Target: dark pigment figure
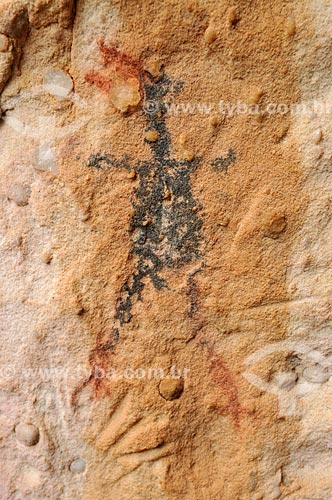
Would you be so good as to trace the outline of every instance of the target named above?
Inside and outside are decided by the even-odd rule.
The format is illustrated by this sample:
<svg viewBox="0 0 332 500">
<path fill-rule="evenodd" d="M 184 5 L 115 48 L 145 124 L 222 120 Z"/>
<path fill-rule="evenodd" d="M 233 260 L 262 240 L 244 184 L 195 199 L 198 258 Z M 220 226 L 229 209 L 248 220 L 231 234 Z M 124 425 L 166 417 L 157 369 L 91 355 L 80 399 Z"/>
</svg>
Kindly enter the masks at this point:
<svg viewBox="0 0 332 500">
<path fill-rule="evenodd" d="M 158 131 L 158 139 L 154 142 L 148 142 L 151 148 L 152 158 L 148 160 L 139 162 L 131 166 L 128 157 L 118 160 L 110 154 L 94 154 L 89 157 L 88 166 L 100 169 L 111 168 L 123 168 L 136 173 L 139 178 L 139 185 L 134 191 L 133 207 L 134 211 L 131 221 L 132 245 L 131 252 L 137 261 L 135 271 L 124 284 L 116 306 L 115 319 L 120 327 L 132 320 L 132 306 L 136 300 L 142 300 L 142 293 L 144 286 L 144 279 L 149 278 L 157 290 L 161 290 L 168 285 L 159 273 L 165 268 L 177 268 L 201 258 L 200 245 L 202 238 L 201 230 L 203 222 L 199 214 L 201 206 L 192 196 L 190 181 L 191 174 L 201 165 L 202 160 L 199 156 L 190 161 L 185 160 L 179 161 L 171 158 L 171 138 L 166 126 L 166 116 L 169 103 L 165 99 L 168 94 L 172 99 L 179 93 L 183 86 L 181 82 L 174 83 L 165 75 L 156 82 L 145 73 L 141 75 L 144 90 L 145 102 L 144 112 L 147 120 L 146 131 Z M 229 165 L 235 162 L 235 153 L 231 148 L 226 158 L 217 157 L 210 164 L 218 171 L 227 172 Z M 102 347 L 106 350 L 112 350 L 119 339 L 119 328 L 115 326 L 113 330 L 113 339 L 106 342 Z"/>
</svg>

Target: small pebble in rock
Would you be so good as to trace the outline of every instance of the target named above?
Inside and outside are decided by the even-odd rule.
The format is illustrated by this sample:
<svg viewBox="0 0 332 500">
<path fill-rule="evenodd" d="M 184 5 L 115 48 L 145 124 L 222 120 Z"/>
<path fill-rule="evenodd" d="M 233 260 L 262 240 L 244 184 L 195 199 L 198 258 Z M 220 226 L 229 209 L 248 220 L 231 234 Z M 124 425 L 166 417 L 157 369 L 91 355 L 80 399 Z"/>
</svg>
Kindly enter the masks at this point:
<svg viewBox="0 0 332 500">
<path fill-rule="evenodd" d="M 133 179 L 133 180 L 136 179 L 136 172 L 132 170 L 132 172 L 131 170 L 128 174 L 128 178 Z"/>
<path fill-rule="evenodd" d="M 157 130 L 150 130 L 145 133 L 145 139 L 149 142 L 156 142 L 158 140 L 159 136 L 159 134 Z"/>
<path fill-rule="evenodd" d="M 84 307 L 80 305 L 78 305 L 76 309 L 76 313 L 78 316 L 82 316 L 86 311 Z"/>
<path fill-rule="evenodd" d="M 70 471 L 75 474 L 84 472 L 86 468 L 86 464 L 85 460 L 78 458 L 80 459 L 75 459 L 70 465 Z"/>
<path fill-rule="evenodd" d="M 183 391 L 184 386 L 183 381 L 182 379 L 164 379 L 160 382 L 159 387 L 159 392 L 161 396 L 165 399 L 170 401 L 176 399 L 178 399 L 181 395 Z"/>
<path fill-rule="evenodd" d="M 44 81 L 44 88 L 51 94 L 57 97 L 63 98 L 68 96 L 72 92 L 73 88 L 73 82 L 71 78 L 68 74 L 63 71 L 59 70 L 49 69 L 46 74 Z"/>
<path fill-rule="evenodd" d="M 134 107 L 138 105 L 141 99 L 139 88 L 139 82 L 136 78 L 130 77 L 126 79 L 118 77 L 112 80 L 109 93 L 110 99 L 113 104 L 120 112 L 124 113 Z"/>
<path fill-rule="evenodd" d="M 193 151 L 189 150 L 185 150 L 183 155 L 184 159 L 190 162 L 194 159 L 195 156 Z"/>
<path fill-rule="evenodd" d="M 27 187 L 20 184 L 13 184 L 9 189 L 7 197 L 9 198 L 7 199 L 14 201 L 18 206 L 22 207 L 28 205 L 30 196 L 31 194 L 30 188 Z"/>
<path fill-rule="evenodd" d="M 319 144 L 321 142 L 322 138 L 322 133 L 321 129 L 317 129 L 314 133 L 313 135 L 313 139 L 315 144 Z"/>
<path fill-rule="evenodd" d="M 217 33 L 216 29 L 212 26 L 209 26 L 206 30 L 204 34 L 204 41 L 208 44 L 210 44 L 214 42 L 217 38 Z"/>
<path fill-rule="evenodd" d="M 289 37 L 293 36 L 295 34 L 296 30 L 296 24 L 294 18 L 289 18 L 286 23 L 286 32 Z"/>
<path fill-rule="evenodd" d="M 249 105 L 253 104 L 257 104 L 262 96 L 263 95 L 263 91 L 260 89 L 258 89 L 249 97 L 248 102 Z"/>
<path fill-rule="evenodd" d="M 9 47 L 9 42 L 8 38 L 4 34 L 0 34 L 0 52 L 4 52 L 8 51 Z"/>
<path fill-rule="evenodd" d="M 45 250 L 42 255 L 42 259 L 45 264 L 50 264 L 50 263 L 52 260 L 53 256 L 51 251 L 47 250 Z"/>
<path fill-rule="evenodd" d="M 83 222 L 85 222 L 90 219 L 90 214 L 88 213 L 82 213 L 84 214 L 80 214 L 79 219 Z"/>
<path fill-rule="evenodd" d="M 161 69 L 161 64 L 159 61 L 155 60 L 148 60 L 144 65 L 144 70 L 151 74 L 154 78 L 156 78 L 160 75 Z"/>
<path fill-rule="evenodd" d="M 235 7 L 233 7 L 229 9 L 228 14 L 228 22 L 230 26 L 235 26 L 240 19 L 238 15 Z"/>
<path fill-rule="evenodd" d="M 185 134 L 180 134 L 179 139 L 180 144 L 182 144 L 182 145 L 186 143 L 188 138 L 187 137 Z"/>
<path fill-rule="evenodd" d="M 278 238 L 280 234 L 284 232 L 287 226 L 287 221 L 285 216 L 277 213 L 278 212 L 271 211 L 266 214 L 263 221 L 263 225 L 264 235 L 273 239 Z"/>
<path fill-rule="evenodd" d="M 257 112 L 259 113 L 255 114 L 255 118 L 258 123 L 261 124 L 263 121 L 265 116 L 263 112 Z"/>
<path fill-rule="evenodd" d="M 212 116 L 209 118 L 209 122 L 212 127 L 216 127 L 219 123 L 219 120 L 217 116 Z"/>
<path fill-rule="evenodd" d="M 220 220 L 218 221 L 218 225 L 222 227 L 227 227 L 229 225 L 230 219 L 229 217 L 225 216 L 221 216 Z"/>
<path fill-rule="evenodd" d="M 16 437 L 18 441 L 26 446 L 32 446 L 36 445 L 39 441 L 40 436 L 39 431 L 39 430 L 35 425 L 28 423 L 20 423 L 22 424 L 18 424 L 15 428 L 15 431 Z"/>
<path fill-rule="evenodd" d="M 168 200 L 171 199 L 171 191 L 167 188 L 166 187 L 164 194 L 164 199 Z"/>
</svg>

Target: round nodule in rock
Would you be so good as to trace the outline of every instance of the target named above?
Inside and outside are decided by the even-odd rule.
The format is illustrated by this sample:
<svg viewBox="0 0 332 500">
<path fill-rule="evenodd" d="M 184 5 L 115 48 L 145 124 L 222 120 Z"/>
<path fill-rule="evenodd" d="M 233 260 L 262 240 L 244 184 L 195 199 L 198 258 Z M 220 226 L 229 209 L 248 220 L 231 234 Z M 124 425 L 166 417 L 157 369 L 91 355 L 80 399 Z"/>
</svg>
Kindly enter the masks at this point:
<svg viewBox="0 0 332 500">
<path fill-rule="evenodd" d="M 70 76 L 66 72 L 59 70 L 51 69 L 46 72 L 44 83 L 44 87 L 46 91 L 55 96 L 60 98 L 61 97 L 63 98 L 68 96 L 72 92 L 73 88 L 73 82 Z"/>
<path fill-rule="evenodd" d="M 264 215 L 262 225 L 264 231 L 264 235 L 272 239 L 276 239 L 286 230 L 287 226 L 287 220 L 284 214 L 273 210 L 270 210 Z"/>
<path fill-rule="evenodd" d="M 20 423 L 22 424 L 18 424 L 15 428 L 15 434 L 18 441 L 26 446 L 32 446 L 36 445 L 39 441 L 40 435 L 39 430 L 35 425 L 28 423 Z"/>
<path fill-rule="evenodd" d="M 184 386 L 183 381 L 182 379 L 177 379 L 173 378 L 171 379 L 164 379 L 160 382 L 159 387 L 159 392 L 161 396 L 165 399 L 169 401 L 177 399 L 180 397 L 183 391 Z"/>
<path fill-rule="evenodd" d="M 85 472 L 86 467 L 86 463 L 84 459 L 78 458 L 79 459 L 75 459 L 70 465 L 70 467 L 69 467 L 71 472 L 76 474 Z"/>
<path fill-rule="evenodd" d="M 31 195 L 31 191 L 29 187 L 18 184 L 13 184 L 10 188 L 7 195 L 8 199 L 13 201 L 15 202 L 17 206 L 22 207 L 28 205 L 30 196 Z"/>
</svg>

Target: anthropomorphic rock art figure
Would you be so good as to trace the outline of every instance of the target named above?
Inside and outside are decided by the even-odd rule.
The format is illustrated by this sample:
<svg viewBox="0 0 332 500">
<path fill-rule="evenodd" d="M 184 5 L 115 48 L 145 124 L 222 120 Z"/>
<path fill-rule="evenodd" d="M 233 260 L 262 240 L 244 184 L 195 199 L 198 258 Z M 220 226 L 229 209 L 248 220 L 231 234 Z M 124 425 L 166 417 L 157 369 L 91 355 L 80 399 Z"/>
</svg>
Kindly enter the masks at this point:
<svg viewBox="0 0 332 500">
<path fill-rule="evenodd" d="M 0 4 L 1 181 L 0 186 L 1 301 L 0 406 L 0 500 L 56 498 L 86 500 L 141 500 L 260 499 L 329 497 L 331 474 L 326 452 L 331 422 L 326 406 L 330 386 L 329 369 L 318 370 L 317 357 L 304 366 L 297 353 L 270 353 L 248 367 L 245 363 L 269 347 L 292 341 L 307 342 L 324 356 L 319 361 L 329 360 L 330 303 L 329 284 L 330 183 L 329 178 L 331 126 L 319 116 L 296 120 L 283 111 L 302 98 L 301 84 L 310 92 L 309 101 L 328 94 L 330 74 L 330 26 L 327 6 L 305 0 L 297 9 L 292 2 L 238 2 L 233 6 L 222 0 L 147 1 L 97 0 L 3 0 Z M 269 113 L 269 103 L 281 104 L 280 111 Z M 295 397 L 300 416 L 289 413 Z M 314 201 L 308 213 L 306 189 Z M 281 413 L 277 396 L 287 403 Z M 244 378 L 245 370 L 261 379 L 253 378 Z M 303 157 L 309 160 L 309 169 L 303 168 Z"/>
<path fill-rule="evenodd" d="M 125 113 L 131 110 L 128 106 L 131 94 L 136 107 L 137 100 L 136 91 L 126 87 L 128 80 L 134 89 L 139 89 L 146 121 L 145 142 L 151 147 L 150 159 L 135 162 L 128 157 L 117 158 L 110 152 L 104 151 L 91 154 L 87 162 L 87 167 L 101 172 L 111 169 L 125 169 L 138 183 L 133 195 L 129 234 L 132 240 L 131 255 L 135 262 L 133 271 L 123 284 L 115 306 L 114 321 L 111 335 L 98 337 L 90 359 L 92 374 L 89 383 L 93 382 L 98 391 L 102 387 L 113 401 L 111 416 L 95 438 L 95 445 L 98 450 L 111 453 L 122 467 L 119 478 L 150 462 L 158 462 L 164 457 L 175 454 L 182 447 L 187 419 L 182 413 L 180 399 L 183 389 L 183 373 L 172 379 L 163 380 L 159 385 L 159 391 L 154 395 L 148 385 L 136 380 L 130 383 L 99 378 L 95 379 L 93 374 L 110 370 L 121 345 L 122 329 L 129 329 L 135 318 L 134 305 L 141 301 L 145 304 L 144 289 L 149 281 L 157 295 L 172 290 L 171 275 L 188 266 L 187 278 L 188 316 L 192 331 L 188 332 L 187 343 L 196 337 L 204 326 L 206 319 L 200 309 L 200 292 L 196 282 L 196 276 L 204 267 L 204 255 L 201 247 L 203 221 L 201 204 L 194 198 L 191 188 L 191 176 L 203 163 L 202 158 L 193 156 L 180 160 L 172 158 L 172 140 L 166 124 L 169 101 L 175 98 L 184 86 L 181 82 L 173 82 L 162 70 L 155 76 L 141 68 L 131 59 L 113 46 L 108 46 L 102 41 L 100 45 L 107 67 L 115 61 L 114 73 L 107 76 L 93 72 L 88 73 L 85 80 L 110 94 L 113 78 L 120 81 L 126 97 Z M 228 415 L 237 427 L 243 411 L 239 402 L 236 384 L 231 373 L 221 359 L 207 344 L 202 347 L 207 365 L 211 370 L 211 383 L 219 387 L 225 397 L 222 404 L 216 407 L 216 414 Z M 226 157 L 217 157 L 209 162 L 209 168 L 225 173 L 236 158 L 233 150 L 229 149 Z M 139 404 L 139 392 L 146 394 L 152 406 L 149 412 Z M 147 350 L 145 360 L 154 359 L 157 353 Z M 113 95 L 116 108 L 121 111 L 119 100 Z M 166 401 L 173 401 L 174 406 L 164 406 Z M 168 278 L 163 277 L 168 270 Z M 127 361 L 131 359 L 128 352 Z"/>
<path fill-rule="evenodd" d="M 134 212 L 131 221 L 132 247 L 131 252 L 137 261 L 135 271 L 124 284 L 121 295 L 118 299 L 115 316 L 117 323 L 113 330 L 114 338 L 105 342 L 103 349 L 113 349 L 119 337 L 119 327 L 132 320 L 132 307 L 135 300 L 141 300 L 145 278 L 149 278 L 157 290 L 161 290 L 168 285 L 159 273 L 166 268 L 176 268 L 203 258 L 200 250 L 202 219 L 200 212 L 202 207 L 194 198 L 191 191 L 190 176 L 202 163 L 202 158 L 193 156 L 183 160 L 177 160 L 171 157 L 172 141 L 166 123 L 166 117 L 170 102 L 181 90 L 183 82 L 174 82 L 160 70 L 155 77 L 150 72 L 140 68 L 140 64 L 118 50 L 113 45 L 108 46 L 101 40 L 100 47 L 106 65 L 115 62 L 115 72 L 121 72 L 123 81 L 139 80 L 135 87 L 140 89 L 147 123 L 145 140 L 150 146 L 152 155 L 150 159 L 133 164 L 128 158 L 117 159 L 109 153 L 97 153 L 90 156 L 88 163 L 89 167 L 101 169 L 110 168 L 124 168 L 139 178 L 139 185 L 134 193 L 133 208 Z M 236 159 L 234 151 L 230 148 L 225 158 L 220 156 L 211 161 L 210 165 L 218 171 L 227 173 L 228 168 Z M 109 92 L 113 81 L 94 72 L 89 72 L 86 80 Z M 119 94 L 125 91 L 130 92 L 123 82 L 117 88 Z M 119 99 L 115 98 L 116 104 L 120 110 Z M 125 111 L 129 110 L 128 102 L 126 101 Z"/>
</svg>

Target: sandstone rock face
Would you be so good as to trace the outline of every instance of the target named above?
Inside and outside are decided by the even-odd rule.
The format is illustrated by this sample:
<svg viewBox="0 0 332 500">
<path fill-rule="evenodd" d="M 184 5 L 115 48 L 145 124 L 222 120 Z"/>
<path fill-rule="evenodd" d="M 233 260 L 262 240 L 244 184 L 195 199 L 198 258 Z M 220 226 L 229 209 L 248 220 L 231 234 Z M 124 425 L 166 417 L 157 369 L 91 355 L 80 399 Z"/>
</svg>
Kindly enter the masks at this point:
<svg viewBox="0 0 332 500">
<path fill-rule="evenodd" d="M 0 362 L 0 499 L 127 500 L 153 499 L 294 500 L 332 498 L 331 321 L 331 170 L 330 71 L 332 7 L 329 1 L 227 2 L 223 0 L 128 0 L 0 0 L 1 181 L 0 186 L 1 347 Z"/>
</svg>

